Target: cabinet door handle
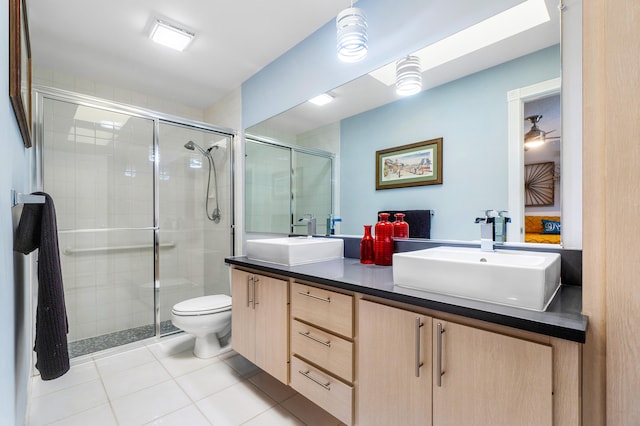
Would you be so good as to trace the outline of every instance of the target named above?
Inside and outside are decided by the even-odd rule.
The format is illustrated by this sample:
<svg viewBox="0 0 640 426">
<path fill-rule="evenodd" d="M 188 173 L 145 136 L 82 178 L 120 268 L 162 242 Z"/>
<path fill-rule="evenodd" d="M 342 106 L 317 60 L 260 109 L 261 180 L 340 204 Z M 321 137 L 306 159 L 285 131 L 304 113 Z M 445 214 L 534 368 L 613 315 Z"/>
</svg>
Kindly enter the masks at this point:
<svg viewBox="0 0 640 426">
<path fill-rule="evenodd" d="M 331 342 L 329 341 L 324 341 L 318 338 L 311 335 L 309 331 L 305 331 L 307 332 L 298 332 L 299 334 L 312 340 L 325 346 L 329 347 L 331 346 Z"/>
<path fill-rule="evenodd" d="M 310 380 L 321 386 L 327 390 L 331 391 L 330 386 L 330 382 L 323 383 L 323 382 L 318 379 L 317 379 L 312 376 L 311 375 L 309 370 L 305 371 L 299 370 L 299 373 Z"/>
<path fill-rule="evenodd" d="M 424 364 L 420 362 L 420 358 L 421 338 L 420 328 L 424 325 L 421 321 L 419 317 L 415 317 L 415 322 L 415 377 L 420 377 L 420 369 Z"/>
<path fill-rule="evenodd" d="M 313 295 L 308 291 L 306 292 L 298 292 L 298 294 L 315 299 L 321 301 L 329 303 L 331 303 L 330 297 L 324 298 L 317 296 Z"/>
<path fill-rule="evenodd" d="M 247 278 L 247 292 L 246 290 L 247 296 L 247 307 L 249 307 L 253 301 L 251 296 L 251 292 L 252 290 L 254 277 L 252 275 L 248 275 Z"/>
<path fill-rule="evenodd" d="M 436 373 L 437 377 L 436 382 L 437 380 L 437 386 L 441 388 L 442 382 L 442 376 L 446 373 L 442 369 L 442 335 L 445 331 L 441 323 L 437 323 L 437 371 Z"/>
<path fill-rule="evenodd" d="M 260 303 L 257 301 L 256 290 L 256 285 L 259 284 L 260 280 L 258 277 L 254 277 L 253 284 L 253 309 L 255 309 L 255 305 Z"/>
</svg>

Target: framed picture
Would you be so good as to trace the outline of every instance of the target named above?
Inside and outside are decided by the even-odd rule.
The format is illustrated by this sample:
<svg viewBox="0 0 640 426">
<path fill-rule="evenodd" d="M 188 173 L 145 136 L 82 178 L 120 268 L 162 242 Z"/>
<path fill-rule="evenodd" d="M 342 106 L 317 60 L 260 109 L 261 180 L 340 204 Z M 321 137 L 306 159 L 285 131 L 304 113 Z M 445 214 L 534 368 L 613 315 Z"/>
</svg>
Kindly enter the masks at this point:
<svg viewBox="0 0 640 426">
<path fill-rule="evenodd" d="M 26 4 L 26 0 L 9 0 L 9 95 L 25 147 L 29 148 L 32 144 L 31 139 L 31 55 Z"/>
<path fill-rule="evenodd" d="M 550 206 L 554 205 L 554 178 L 555 162 L 545 162 L 543 163 L 538 163 L 525 165 L 524 175 L 525 185 L 525 206 Z"/>
<path fill-rule="evenodd" d="M 442 184 L 442 138 L 430 140 L 378 151 L 376 153 L 376 190 L 428 185 Z"/>
</svg>

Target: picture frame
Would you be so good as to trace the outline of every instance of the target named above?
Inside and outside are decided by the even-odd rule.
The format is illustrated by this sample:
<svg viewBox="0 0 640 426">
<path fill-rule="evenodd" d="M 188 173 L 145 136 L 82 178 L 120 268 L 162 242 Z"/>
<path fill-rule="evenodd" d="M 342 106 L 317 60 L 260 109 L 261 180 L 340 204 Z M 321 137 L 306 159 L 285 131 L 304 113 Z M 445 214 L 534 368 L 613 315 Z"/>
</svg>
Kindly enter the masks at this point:
<svg viewBox="0 0 640 426">
<path fill-rule="evenodd" d="M 555 194 L 554 190 L 555 184 L 555 163 L 552 161 L 542 163 L 526 164 L 524 167 L 524 185 L 525 207 L 533 207 L 554 206 Z"/>
<path fill-rule="evenodd" d="M 9 0 L 9 95 L 23 141 L 24 146 L 28 148 L 32 146 L 32 133 L 31 129 L 32 117 L 32 97 L 31 52 L 27 14 L 26 0 Z"/>
<path fill-rule="evenodd" d="M 376 151 L 376 190 L 442 184 L 443 180 L 442 168 L 443 162 L 443 137 L 382 150 Z"/>
</svg>

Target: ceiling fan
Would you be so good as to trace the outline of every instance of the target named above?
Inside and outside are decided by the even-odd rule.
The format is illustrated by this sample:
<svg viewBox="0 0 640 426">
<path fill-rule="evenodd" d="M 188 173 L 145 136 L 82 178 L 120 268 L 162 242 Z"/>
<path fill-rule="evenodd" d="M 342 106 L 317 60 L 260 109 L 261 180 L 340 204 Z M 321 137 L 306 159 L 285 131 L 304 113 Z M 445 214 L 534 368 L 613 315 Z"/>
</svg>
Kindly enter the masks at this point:
<svg viewBox="0 0 640 426">
<path fill-rule="evenodd" d="M 531 129 L 524 135 L 524 147 L 525 151 L 531 148 L 534 148 L 540 146 L 546 142 L 555 139 L 560 139 L 559 135 L 556 137 L 552 137 L 546 136 L 550 133 L 554 132 L 555 129 L 547 132 L 540 129 L 537 124 L 543 116 L 541 115 L 532 115 L 524 118 L 525 120 L 529 120 L 532 125 Z"/>
</svg>

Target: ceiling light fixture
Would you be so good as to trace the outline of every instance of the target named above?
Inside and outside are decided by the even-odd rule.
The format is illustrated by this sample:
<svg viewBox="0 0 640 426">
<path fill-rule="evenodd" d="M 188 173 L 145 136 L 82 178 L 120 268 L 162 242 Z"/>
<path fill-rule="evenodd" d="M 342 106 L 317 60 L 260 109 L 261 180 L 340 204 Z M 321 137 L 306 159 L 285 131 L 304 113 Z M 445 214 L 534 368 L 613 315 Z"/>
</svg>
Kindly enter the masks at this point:
<svg viewBox="0 0 640 426">
<path fill-rule="evenodd" d="M 356 62 L 362 59 L 367 55 L 368 43 L 366 15 L 362 9 L 353 7 L 353 0 L 350 7 L 340 12 L 336 18 L 337 38 L 337 50 L 338 58 L 345 62 Z"/>
<path fill-rule="evenodd" d="M 334 97 L 331 95 L 327 93 L 316 96 L 308 101 L 316 105 L 321 106 L 325 105 L 333 101 Z"/>
<path fill-rule="evenodd" d="M 422 76 L 419 57 L 410 55 L 401 59 L 396 62 L 396 93 L 401 96 L 408 96 L 416 94 L 422 90 Z"/>
<path fill-rule="evenodd" d="M 189 31 L 180 28 L 165 21 L 157 19 L 152 28 L 150 34 L 150 38 L 155 42 L 179 51 L 183 51 L 188 46 L 195 36 L 195 34 Z"/>
</svg>

